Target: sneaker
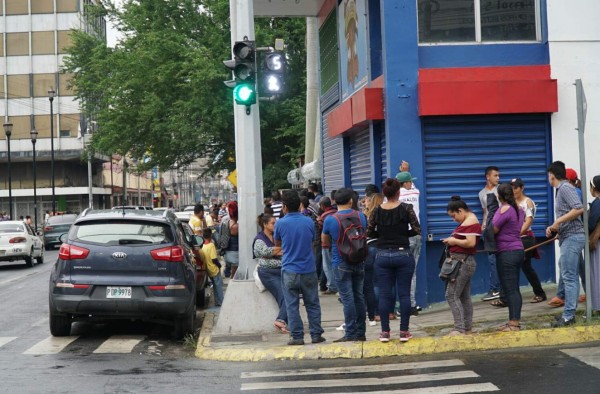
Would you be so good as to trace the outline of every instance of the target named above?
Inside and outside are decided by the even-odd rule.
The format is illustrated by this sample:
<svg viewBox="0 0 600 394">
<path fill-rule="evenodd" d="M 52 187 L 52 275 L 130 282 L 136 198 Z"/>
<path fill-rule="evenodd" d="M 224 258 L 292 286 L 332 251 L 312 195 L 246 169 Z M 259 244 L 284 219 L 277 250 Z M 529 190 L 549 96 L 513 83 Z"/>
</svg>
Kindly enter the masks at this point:
<svg viewBox="0 0 600 394">
<path fill-rule="evenodd" d="M 418 305 L 415 306 L 415 307 L 417 311 L 422 311 L 422 307 L 421 307 Z"/>
<path fill-rule="evenodd" d="M 400 331 L 400 340 L 401 342 L 405 342 L 409 341 L 412 337 L 412 334 L 408 331 Z"/>
<path fill-rule="evenodd" d="M 411 310 L 410 315 L 413 316 L 418 316 L 419 312 L 416 306 L 414 307 L 412 307 Z"/>
<path fill-rule="evenodd" d="M 400 310 L 396 310 L 395 309 L 394 314 L 397 318 L 400 318 L 401 317 L 401 313 Z M 391 320 L 391 317 L 390 318 Z"/>
<path fill-rule="evenodd" d="M 293 338 L 288 341 L 287 345 L 291 346 L 295 346 L 304 345 L 304 340 L 301 338 L 297 339 L 293 339 Z"/>
<path fill-rule="evenodd" d="M 498 291 L 489 291 L 487 295 L 482 298 L 482 301 L 488 301 L 498 299 L 500 298 L 500 292 Z"/>
<path fill-rule="evenodd" d="M 563 317 L 559 320 L 552 323 L 552 328 L 557 328 L 570 326 L 574 324 L 575 324 L 576 321 L 574 317 L 566 321 Z"/>
<path fill-rule="evenodd" d="M 343 337 L 342 337 L 333 341 L 335 343 L 346 342 L 350 342 L 354 340 L 350 338 L 349 338 L 345 336 Z"/>
<path fill-rule="evenodd" d="M 390 331 L 382 331 L 379 337 L 379 341 L 382 342 L 389 342 L 390 340 Z"/>
<path fill-rule="evenodd" d="M 344 331 L 345 329 L 345 323 L 341 324 L 338 328 L 337 326 L 336 331 Z"/>
<path fill-rule="evenodd" d="M 356 341 L 365 342 L 366 340 L 366 336 L 360 336 L 354 339 L 354 341 Z"/>
<path fill-rule="evenodd" d="M 555 308 L 564 306 L 565 302 L 564 300 L 558 297 L 553 297 L 548 303 L 548 305 Z"/>
<path fill-rule="evenodd" d="M 369 320 L 369 326 L 376 326 L 377 324 L 378 323 L 374 320 Z"/>
<path fill-rule="evenodd" d="M 324 337 L 320 336 L 318 337 L 311 338 L 313 339 L 311 341 L 313 344 L 325 342 L 327 340 Z"/>
</svg>

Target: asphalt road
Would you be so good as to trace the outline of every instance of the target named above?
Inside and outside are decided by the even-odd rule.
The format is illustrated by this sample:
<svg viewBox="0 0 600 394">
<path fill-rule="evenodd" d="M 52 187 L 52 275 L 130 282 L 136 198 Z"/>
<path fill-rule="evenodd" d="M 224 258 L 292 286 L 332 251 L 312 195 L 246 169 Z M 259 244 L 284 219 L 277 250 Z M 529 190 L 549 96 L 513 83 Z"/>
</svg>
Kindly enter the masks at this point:
<svg viewBox="0 0 600 394">
<path fill-rule="evenodd" d="M 227 363 L 198 360 L 193 357 L 193 345 L 171 340 L 169 328 L 154 325 L 128 322 L 115 324 L 75 324 L 71 337 L 57 341 L 51 338 L 48 327 L 47 305 L 48 278 L 58 251 L 46 252 L 46 263 L 29 268 L 22 264 L 0 263 L 0 393 L 150 393 L 158 392 L 197 393 L 227 393 L 243 391 L 267 393 L 347 393 L 359 392 L 410 393 L 498 392 L 515 394 L 522 393 L 600 393 L 600 342 L 570 347 L 444 354 L 414 357 L 397 357 L 362 360 L 333 360 L 285 361 L 258 363 Z"/>
</svg>

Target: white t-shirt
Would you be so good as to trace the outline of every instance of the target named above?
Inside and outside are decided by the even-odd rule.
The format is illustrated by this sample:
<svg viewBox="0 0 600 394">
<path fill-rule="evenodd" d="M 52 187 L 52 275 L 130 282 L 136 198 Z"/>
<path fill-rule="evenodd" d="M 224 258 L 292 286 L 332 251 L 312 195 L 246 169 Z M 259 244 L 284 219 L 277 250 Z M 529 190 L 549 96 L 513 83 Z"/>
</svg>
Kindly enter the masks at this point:
<svg viewBox="0 0 600 394">
<path fill-rule="evenodd" d="M 536 208 L 535 202 L 528 197 L 526 199 L 521 202 L 517 202 L 519 206 L 525 214 L 525 218 L 526 218 L 530 217 L 535 218 Z M 533 208 L 528 207 L 528 201 L 531 201 L 533 205 Z M 531 230 L 531 225 L 527 230 L 527 231 Z"/>
<path fill-rule="evenodd" d="M 419 218 L 419 200 L 420 192 L 413 183 L 411 189 L 406 189 L 402 187 L 400 189 L 400 194 L 399 201 L 403 203 L 412 204 L 417 218 Z M 420 223 L 420 218 L 419 221 Z"/>
<path fill-rule="evenodd" d="M 482 208 L 485 212 L 482 223 L 485 225 L 487 217 L 487 194 L 493 193 L 498 201 L 498 195 L 497 188 L 499 187 L 495 186 L 492 190 L 487 189 L 487 185 L 478 194 L 480 202 Z"/>
</svg>

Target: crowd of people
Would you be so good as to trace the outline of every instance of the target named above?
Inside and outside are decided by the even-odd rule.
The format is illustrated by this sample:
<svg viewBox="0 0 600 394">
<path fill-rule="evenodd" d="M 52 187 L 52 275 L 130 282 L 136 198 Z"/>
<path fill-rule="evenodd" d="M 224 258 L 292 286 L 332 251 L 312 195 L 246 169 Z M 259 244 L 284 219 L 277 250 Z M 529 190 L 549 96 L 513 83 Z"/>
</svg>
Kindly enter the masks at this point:
<svg viewBox="0 0 600 394">
<path fill-rule="evenodd" d="M 344 322 L 338 329 L 344 334 L 333 342 L 365 341 L 366 326 L 381 325 L 380 342 L 388 342 L 393 337 L 390 320 L 400 318 L 398 336 L 401 343 L 411 339 L 410 319 L 421 311 L 415 300 L 416 269 L 421 247 L 421 228 L 419 220 L 419 191 L 408 169 L 408 163 L 403 162 L 395 178 L 386 179 L 381 186 L 367 185 L 362 201 L 358 192 L 347 187 L 335 190 L 325 197 L 314 183 L 305 190 L 276 191 L 265 201 L 264 212 L 256 219 L 260 230 L 253 243 L 253 256 L 257 263 L 257 274 L 264 287 L 272 294 L 279 307 L 273 325 L 279 331 L 290 335 L 289 345 L 304 345 L 304 327 L 299 310 L 301 298 L 306 309 L 311 343 L 326 341 L 322 335 L 320 297 L 337 296 L 344 314 Z M 535 293 L 530 303 L 546 302 L 547 296 L 532 263 L 539 255 L 532 227 L 536 214 L 536 204 L 525 192 L 524 179 L 516 178 L 500 184 L 500 168 L 488 166 L 485 170 L 486 185 L 478 195 L 484 214 L 481 221 L 460 196 L 451 196 L 446 212 L 458 225 L 450 236 L 443 239 L 449 258 L 460 262 L 456 275 L 446 282 L 445 296 L 453 316 L 454 326 L 449 336 L 473 334 L 473 307 L 471 293 L 471 280 L 477 268 L 475 257 L 477 252 L 486 252 L 490 266 L 490 291 L 483 299 L 495 307 L 508 307 L 508 320 L 498 331 L 517 331 L 521 329 L 521 310 L 523 302 L 519 287 L 519 277 L 522 270 Z M 557 295 L 549 302 L 552 307 L 560 300 L 565 309 L 552 325 L 558 327 L 573 325 L 580 290 L 578 277 L 582 274 L 584 241 L 581 193 L 572 180 L 574 171 L 566 168 L 562 162 L 553 162 L 548 169 L 548 182 L 555 190 L 554 222 L 545 230 L 547 239 L 558 239 L 560 250 L 559 266 L 560 277 Z M 212 223 L 207 223 L 203 212 L 194 212 L 200 221 L 189 221 L 195 231 L 202 230 L 205 242 L 217 246 L 209 251 L 210 276 L 219 275 L 214 282 L 217 306 L 223 301 L 219 254 L 231 269 L 225 273 L 232 278 L 239 263 L 238 220 L 237 203 L 231 202 L 211 208 Z M 589 212 L 589 235 L 591 255 L 591 300 L 594 311 L 600 311 L 600 176 L 595 176 L 590 183 L 593 199 Z"/>
</svg>

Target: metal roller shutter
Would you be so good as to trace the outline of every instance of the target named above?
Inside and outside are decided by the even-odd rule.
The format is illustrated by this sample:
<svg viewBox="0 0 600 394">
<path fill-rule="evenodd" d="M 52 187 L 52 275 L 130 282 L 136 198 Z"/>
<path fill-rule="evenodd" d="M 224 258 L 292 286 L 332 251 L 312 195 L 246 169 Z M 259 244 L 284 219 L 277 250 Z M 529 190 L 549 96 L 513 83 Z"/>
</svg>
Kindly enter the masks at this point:
<svg viewBox="0 0 600 394">
<path fill-rule="evenodd" d="M 371 178 L 371 171 L 372 167 L 371 162 L 370 135 L 369 128 L 350 137 L 349 145 L 350 149 L 350 173 L 351 187 L 362 196 L 367 184 L 372 183 Z"/>
<path fill-rule="evenodd" d="M 323 113 L 322 117 L 323 169 L 323 190 L 326 196 L 332 191 L 343 187 L 344 181 L 343 158 L 343 138 L 330 138 L 328 135 L 328 129 L 327 116 L 330 111 Z"/>
<path fill-rule="evenodd" d="M 481 220 L 482 210 L 477 194 L 485 185 L 485 168 L 492 165 L 500 167 L 500 182 L 507 182 L 516 177 L 521 177 L 525 183 L 525 193 L 533 199 L 537 205 L 537 212 L 533 227 L 536 235 L 543 236 L 545 228 L 549 223 L 549 204 L 552 200 L 547 180 L 547 170 L 550 160 L 550 129 L 547 115 L 509 115 L 503 116 L 436 117 L 423 119 L 425 164 L 425 180 L 427 211 L 427 234 L 431 234 L 434 240 L 448 236 L 457 225 L 448 216 L 446 210 L 447 203 L 452 195 L 460 195 Z"/>
<path fill-rule="evenodd" d="M 388 157 L 387 159 L 386 137 L 385 129 L 386 128 L 382 127 L 380 133 L 380 146 L 381 168 L 381 183 L 387 179 L 389 175 L 388 176 L 387 167 L 387 163 Z"/>
</svg>

